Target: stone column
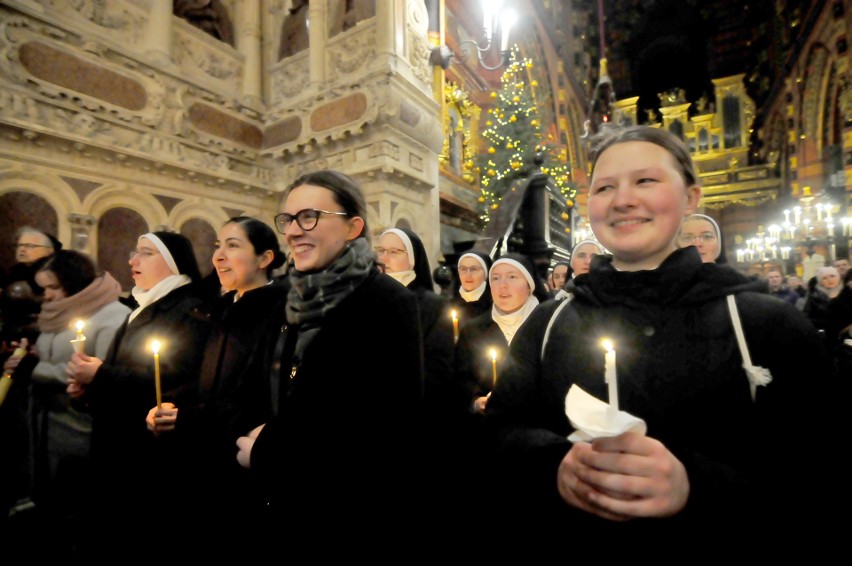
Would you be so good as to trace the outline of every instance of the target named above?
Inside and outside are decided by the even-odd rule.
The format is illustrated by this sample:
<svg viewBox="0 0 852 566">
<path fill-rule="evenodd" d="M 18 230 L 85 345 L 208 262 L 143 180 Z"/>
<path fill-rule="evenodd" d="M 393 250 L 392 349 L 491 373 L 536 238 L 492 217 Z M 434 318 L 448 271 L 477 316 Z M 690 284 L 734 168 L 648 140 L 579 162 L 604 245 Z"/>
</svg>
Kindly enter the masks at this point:
<svg viewBox="0 0 852 566">
<path fill-rule="evenodd" d="M 325 50 L 328 35 L 327 10 L 327 2 L 310 2 L 308 14 L 310 24 L 309 27 L 309 45 L 310 79 L 311 86 L 316 89 L 323 89 L 326 83 Z"/>
<path fill-rule="evenodd" d="M 262 83 L 261 8 L 259 0 L 243 0 L 237 4 L 236 25 L 236 46 L 239 52 L 245 56 L 245 62 L 243 71 L 242 102 L 254 108 L 262 107 Z"/>
<path fill-rule="evenodd" d="M 386 55 L 392 56 L 401 50 L 401 46 L 403 42 L 402 34 L 405 32 L 401 21 L 397 25 L 397 19 L 396 15 L 401 12 L 399 5 L 399 0 L 385 0 L 376 2 L 376 52 L 380 57 Z"/>
<path fill-rule="evenodd" d="M 150 0 L 150 8 L 145 36 L 145 55 L 148 60 L 159 65 L 172 65 L 173 28 L 172 24 L 173 12 L 173 0 Z"/>
</svg>

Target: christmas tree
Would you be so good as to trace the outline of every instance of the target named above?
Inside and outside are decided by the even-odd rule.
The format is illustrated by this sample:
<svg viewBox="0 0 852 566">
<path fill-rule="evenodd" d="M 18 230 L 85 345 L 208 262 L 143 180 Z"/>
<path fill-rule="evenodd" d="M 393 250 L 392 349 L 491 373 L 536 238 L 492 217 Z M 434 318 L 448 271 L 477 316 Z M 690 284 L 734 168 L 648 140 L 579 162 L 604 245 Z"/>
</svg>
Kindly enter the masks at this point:
<svg viewBox="0 0 852 566">
<path fill-rule="evenodd" d="M 481 219 L 487 224 L 491 213 L 499 208 L 505 193 L 515 179 L 529 174 L 534 164 L 535 155 L 540 154 L 544 159 L 540 171 L 551 176 L 570 209 L 577 191 L 569 184 L 570 175 L 565 148 L 560 150 L 546 142 L 539 118 L 538 106 L 533 89 L 539 85 L 531 76 L 533 62 L 529 59 L 520 59 L 518 46 L 512 48 L 508 66 L 501 76 L 501 90 L 490 95 L 498 102 L 489 111 L 483 134 L 486 149 L 479 159 L 481 193 L 479 201 L 483 208 Z"/>
</svg>

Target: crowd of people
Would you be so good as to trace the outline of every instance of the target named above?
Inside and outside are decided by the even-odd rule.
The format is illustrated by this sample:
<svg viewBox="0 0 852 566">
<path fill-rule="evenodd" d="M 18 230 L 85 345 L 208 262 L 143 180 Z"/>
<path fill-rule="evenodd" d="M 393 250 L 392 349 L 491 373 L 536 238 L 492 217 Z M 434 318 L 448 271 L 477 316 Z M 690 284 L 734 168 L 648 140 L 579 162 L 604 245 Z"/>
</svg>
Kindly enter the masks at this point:
<svg viewBox="0 0 852 566">
<path fill-rule="evenodd" d="M 151 548 L 193 556 L 244 556 L 248 549 L 303 546 L 316 535 L 359 544 L 347 552 L 376 554 L 391 541 L 468 540 L 512 530 L 507 543 L 625 540 L 750 541 L 756 524 L 785 534 L 828 516 L 834 499 L 803 491 L 838 481 L 836 400 L 852 370 L 852 284 L 846 259 L 818 270 L 815 281 L 800 287 L 777 270 L 753 279 L 725 265 L 721 230 L 711 217 L 695 213 L 702 193 L 689 152 L 678 138 L 658 128 L 632 127 L 610 130 L 593 145 L 588 217 L 596 239 L 577 243 L 568 262 L 556 263 L 545 281 L 530 258 L 512 253 L 496 258 L 470 250 L 456 263 L 458 292 L 449 299 L 436 292 L 422 238 L 407 228 L 388 228 L 373 245 L 364 196 L 354 179 L 332 170 L 309 173 L 291 183 L 274 224 L 290 253 L 286 259 L 274 231 L 258 218 L 234 217 L 221 226 L 211 260 L 222 290 L 218 301 L 206 301 L 190 240 L 170 231 L 141 234 L 128 259 L 135 286 L 127 299 L 112 276 L 42 232 L 27 227 L 18 234 L 16 264 L 1 293 L 5 369 L 14 381 L 0 409 L 5 435 L 0 534 L 31 542 L 33 531 L 52 533 L 51 556 L 110 558 Z M 576 387 L 644 424 L 641 429 L 602 431 L 580 441 L 572 435 L 583 429 L 566 410 L 566 396 Z M 600 342 L 613 342 L 612 366 Z"/>
</svg>

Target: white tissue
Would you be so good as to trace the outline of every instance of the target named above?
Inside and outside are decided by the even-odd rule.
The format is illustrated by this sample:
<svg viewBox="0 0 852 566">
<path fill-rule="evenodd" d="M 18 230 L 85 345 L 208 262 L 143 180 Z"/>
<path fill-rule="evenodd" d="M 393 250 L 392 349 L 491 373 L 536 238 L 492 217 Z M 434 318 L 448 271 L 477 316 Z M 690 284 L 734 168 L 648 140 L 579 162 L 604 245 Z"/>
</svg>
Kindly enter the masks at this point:
<svg viewBox="0 0 852 566">
<path fill-rule="evenodd" d="M 565 399 L 565 408 L 566 414 L 575 430 L 567 439 L 572 442 L 587 442 L 599 437 L 613 437 L 630 431 L 645 435 L 647 431 L 646 423 L 641 419 L 626 412 L 614 410 L 610 405 L 594 397 L 576 385 L 572 385 Z"/>
</svg>

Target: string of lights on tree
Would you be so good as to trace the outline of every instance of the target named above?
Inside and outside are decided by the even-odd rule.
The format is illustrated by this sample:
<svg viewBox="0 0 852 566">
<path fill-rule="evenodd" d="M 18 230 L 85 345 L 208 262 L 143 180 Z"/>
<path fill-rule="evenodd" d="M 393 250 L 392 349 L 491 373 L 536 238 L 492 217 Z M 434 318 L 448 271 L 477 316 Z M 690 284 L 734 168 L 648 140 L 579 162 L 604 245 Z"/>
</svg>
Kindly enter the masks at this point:
<svg viewBox="0 0 852 566">
<path fill-rule="evenodd" d="M 543 158 L 540 170 L 552 178 L 569 208 L 573 207 L 576 190 L 570 183 L 570 170 L 567 164 L 566 149 L 561 150 L 545 142 L 534 91 L 538 84 L 530 75 L 534 65 L 531 59 L 521 59 L 518 46 L 514 45 L 511 50 L 508 66 L 501 76 L 501 89 L 490 95 L 497 101 L 494 107 L 488 110 L 488 116 L 482 136 L 487 144 L 486 152 L 480 156 L 478 168 L 481 190 L 479 202 L 482 206 L 481 220 L 487 224 L 493 211 L 497 210 L 514 180 L 529 173 L 534 164 L 533 158 L 539 153 Z"/>
</svg>

